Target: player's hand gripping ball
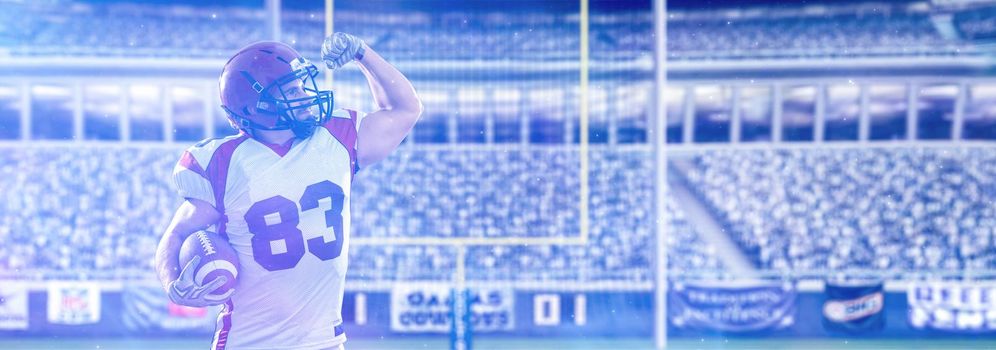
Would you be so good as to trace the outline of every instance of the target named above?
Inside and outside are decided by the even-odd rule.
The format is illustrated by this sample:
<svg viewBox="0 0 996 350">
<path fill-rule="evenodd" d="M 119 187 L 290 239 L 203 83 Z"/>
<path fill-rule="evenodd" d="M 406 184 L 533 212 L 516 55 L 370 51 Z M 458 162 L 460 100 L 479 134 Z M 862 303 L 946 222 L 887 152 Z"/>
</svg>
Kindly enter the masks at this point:
<svg viewBox="0 0 996 350">
<path fill-rule="evenodd" d="M 170 284 L 168 294 L 171 301 L 178 304 L 195 307 L 218 305 L 227 301 L 234 292 L 234 288 L 237 282 L 239 263 L 236 253 L 226 240 L 215 233 L 207 231 L 199 231 L 188 236 L 181 246 L 179 257 L 180 265 L 184 267 L 178 279 Z"/>
<path fill-rule="evenodd" d="M 329 69 L 338 69 L 353 60 L 358 60 L 362 59 L 365 52 L 365 43 L 360 39 L 352 35 L 340 32 L 336 32 L 326 38 L 323 43 L 321 52 L 323 61 Z"/>
</svg>

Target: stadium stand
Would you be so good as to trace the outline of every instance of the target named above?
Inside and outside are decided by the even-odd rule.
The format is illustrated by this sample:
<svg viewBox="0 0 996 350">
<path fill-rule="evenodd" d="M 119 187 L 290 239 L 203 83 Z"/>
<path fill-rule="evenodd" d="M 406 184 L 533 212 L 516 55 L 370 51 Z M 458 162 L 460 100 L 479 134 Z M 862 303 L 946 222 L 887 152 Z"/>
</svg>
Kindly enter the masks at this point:
<svg viewBox="0 0 996 350">
<path fill-rule="evenodd" d="M 875 7 L 861 6 L 824 7 L 821 11 L 799 8 L 774 10 L 759 8 L 717 17 L 715 11 L 673 11 L 669 19 L 669 60 L 687 60 L 909 56 L 947 56 L 974 55 L 980 52 L 968 41 L 993 23 L 979 14 L 967 14 L 959 29 L 965 33 L 965 39 L 946 39 L 939 34 L 925 10 L 878 3 Z M 18 10 L 0 14 L 0 53 L 16 56 L 164 57 L 222 58 L 246 44 L 265 38 L 262 9 L 111 4 L 30 2 L 4 5 Z M 336 27 L 355 33 L 395 60 L 537 59 L 542 60 L 575 60 L 579 59 L 578 17 L 539 12 L 518 14 L 500 13 L 381 13 L 374 15 L 345 10 L 337 12 Z M 593 58 L 615 60 L 649 57 L 654 43 L 646 33 L 652 30 L 652 16 L 644 11 L 592 15 L 590 38 Z M 318 56 L 324 30 L 321 14 L 290 10 L 284 14 L 284 40 L 298 47 L 303 53 Z M 432 45 L 433 50 L 418 49 Z"/>
<path fill-rule="evenodd" d="M 852 12 L 799 16 L 733 19 L 721 18 L 694 18 L 669 21 L 669 58 L 683 60 L 791 58 L 806 58 L 819 57 L 832 58 L 890 56 L 949 56 L 973 53 L 971 45 L 944 39 L 939 35 L 926 14 L 887 10 L 871 12 Z"/>
<path fill-rule="evenodd" d="M 984 149 L 890 149 L 853 150 L 706 151 L 675 161 L 677 173 L 729 228 L 729 233 L 761 268 L 796 271 L 851 268 L 902 269 L 989 267 L 994 263 L 992 229 L 996 213 L 984 205 L 995 169 Z M 18 146 L 0 156 L 0 184 L 0 241 L 13 243 L 0 246 L 0 269 L 11 271 L 116 271 L 134 267 L 149 268 L 157 240 L 179 200 L 166 179 L 180 150 L 167 146 L 140 147 L 119 145 L 77 147 L 65 145 Z M 409 235 L 439 237 L 546 237 L 578 235 L 578 150 L 562 144 L 564 123 L 553 123 L 549 145 L 534 147 L 415 147 L 403 149 L 382 165 L 364 170 L 354 188 L 353 234 L 357 237 L 389 238 Z M 970 40 L 989 30 L 991 19 L 984 14 L 958 14 L 963 40 L 941 37 L 924 11 L 895 4 L 851 7 L 759 9 L 716 16 L 715 10 L 674 12 L 669 19 L 669 58 L 675 60 L 721 60 L 976 55 Z M 243 45 L 266 37 L 262 9 L 21 1 L 0 14 L 0 56 L 198 58 L 224 58 Z M 470 279 L 589 280 L 651 281 L 654 210 L 650 151 L 605 147 L 591 153 L 591 245 L 583 247 L 518 246 L 470 248 L 468 255 Z M 338 10 L 337 27 L 355 32 L 394 60 L 539 59 L 553 61 L 578 59 L 577 17 L 543 13 L 439 13 L 369 14 Z M 399 279 L 447 279 L 455 264 L 453 248 L 356 246 L 352 250 L 352 278 L 376 281 Z M 652 52 L 651 14 L 621 12 L 591 16 L 592 56 L 597 59 L 637 59 Z M 668 201 L 672 270 L 721 269 L 713 249 L 697 235 L 678 204 Z M 292 10 L 284 13 L 284 38 L 308 54 L 317 54 L 323 32 L 321 15 Z M 967 102 L 966 123 L 989 120 L 992 98 L 983 85 Z M 444 114 L 434 129 L 421 123 L 413 139 L 428 129 L 438 144 L 449 142 Z M 544 126 L 544 115 L 530 115 L 534 134 Z M 946 107 L 921 108 L 921 116 L 945 114 Z M 417 50 L 431 42 L 437 50 Z M 874 126 L 872 136 L 888 129 Z M 464 122 L 480 116 L 461 115 Z"/>
<path fill-rule="evenodd" d="M 150 268 L 158 238 L 179 201 L 168 179 L 180 149 L 169 147 L 128 147 L 107 145 L 81 147 L 49 146 L 18 148 L 0 154 L 0 176 L 13 180 L 0 182 L 0 242 L 0 269 L 7 271 L 111 271 Z M 452 150 L 404 149 L 378 166 L 361 171 L 353 191 L 353 237 L 390 237 L 409 236 L 446 237 L 534 236 L 577 235 L 578 162 L 576 149 L 559 148 L 543 150 Z M 592 152 L 591 203 L 591 245 L 579 247 L 520 246 L 472 248 L 467 255 L 472 279 L 545 280 L 605 280 L 650 281 L 653 250 L 644 248 L 652 246 L 652 183 L 644 174 L 651 171 L 648 151 L 602 151 Z M 408 247 L 354 246 L 351 255 L 351 278 L 375 281 L 402 279 L 448 279 L 455 263 L 451 247 Z M 674 234 L 668 242 L 673 249 L 672 267 L 687 269 L 715 268 L 720 265 L 708 245 L 700 240 L 678 208 L 668 207 L 675 213 L 670 221 Z"/>
<path fill-rule="evenodd" d="M 990 149 L 983 148 L 887 148 L 883 149 L 767 150 L 763 151 L 709 151 L 675 164 L 690 185 L 728 227 L 731 234 L 761 267 L 778 270 L 815 271 L 849 269 L 939 269 L 990 268 L 994 265 L 993 230 L 996 214 L 989 201 L 995 190 L 992 184 L 995 169 Z"/>
<path fill-rule="evenodd" d="M 954 14 L 954 22 L 959 33 L 964 39 L 981 40 L 991 42 L 996 38 L 996 8 L 990 7 L 983 7 L 981 8 L 974 8 L 967 10 L 958 12 Z"/>
</svg>

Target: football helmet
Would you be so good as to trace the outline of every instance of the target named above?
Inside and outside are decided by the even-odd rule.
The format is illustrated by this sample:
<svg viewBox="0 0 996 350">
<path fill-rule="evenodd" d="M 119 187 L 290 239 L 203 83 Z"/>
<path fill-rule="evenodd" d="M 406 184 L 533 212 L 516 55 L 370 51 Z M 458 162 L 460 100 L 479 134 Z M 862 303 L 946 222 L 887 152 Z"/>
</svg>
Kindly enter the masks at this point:
<svg viewBox="0 0 996 350">
<path fill-rule="evenodd" d="M 257 42 L 244 47 L 225 64 L 219 82 L 222 105 L 233 125 L 253 136 L 256 130 L 292 130 L 297 138 L 306 138 L 313 134 L 314 130 L 329 119 L 333 106 L 333 92 L 319 90 L 315 79 L 319 73 L 318 69 L 290 46 L 277 42 Z"/>
</svg>

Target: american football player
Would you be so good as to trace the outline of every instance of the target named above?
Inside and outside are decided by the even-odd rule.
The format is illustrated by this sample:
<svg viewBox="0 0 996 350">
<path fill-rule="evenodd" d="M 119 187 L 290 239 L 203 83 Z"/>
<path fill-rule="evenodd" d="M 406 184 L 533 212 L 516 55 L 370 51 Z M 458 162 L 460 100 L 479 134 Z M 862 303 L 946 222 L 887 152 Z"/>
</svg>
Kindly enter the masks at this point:
<svg viewBox="0 0 996 350">
<path fill-rule="evenodd" d="M 358 37 L 338 32 L 325 39 L 321 56 L 330 70 L 355 61 L 365 76 L 380 109 L 369 113 L 335 108 L 333 92 L 320 90 L 315 80 L 320 70 L 292 48 L 279 42 L 258 42 L 241 49 L 224 66 L 219 83 L 222 105 L 238 135 L 203 141 L 185 150 L 174 169 L 173 179 L 184 202 L 176 211 L 159 244 L 155 260 L 159 278 L 171 302 L 189 306 L 225 305 L 219 316 L 212 349 L 341 349 L 346 339 L 341 324 L 341 309 L 349 246 L 351 182 L 356 172 L 385 158 L 401 143 L 422 113 L 422 105 L 410 81 Z M 179 266 L 178 251 L 186 236 L 212 225 L 237 251 L 240 267 L 237 286 L 223 296 L 210 293 L 226 281 L 219 279 L 198 284 L 193 278 L 196 263 Z"/>
</svg>

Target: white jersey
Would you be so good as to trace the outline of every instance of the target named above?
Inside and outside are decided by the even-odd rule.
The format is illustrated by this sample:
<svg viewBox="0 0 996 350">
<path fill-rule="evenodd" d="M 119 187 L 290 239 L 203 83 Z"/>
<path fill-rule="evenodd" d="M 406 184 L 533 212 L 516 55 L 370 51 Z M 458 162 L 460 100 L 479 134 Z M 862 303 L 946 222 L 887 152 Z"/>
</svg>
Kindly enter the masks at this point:
<svg viewBox="0 0 996 350">
<path fill-rule="evenodd" d="M 341 310 L 347 262 L 350 222 L 350 190 L 352 177 L 356 171 L 356 137 L 360 118 L 355 111 L 335 110 L 327 124 L 317 128 L 311 137 L 281 146 L 269 146 L 243 134 L 201 142 L 185 151 L 172 176 L 181 195 L 211 203 L 224 216 L 215 229 L 233 245 L 239 257 L 240 269 L 235 292 L 219 316 L 212 349 L 325 349 L 340 346 L 346 339 L 341 327 Z"/>
</svg>

